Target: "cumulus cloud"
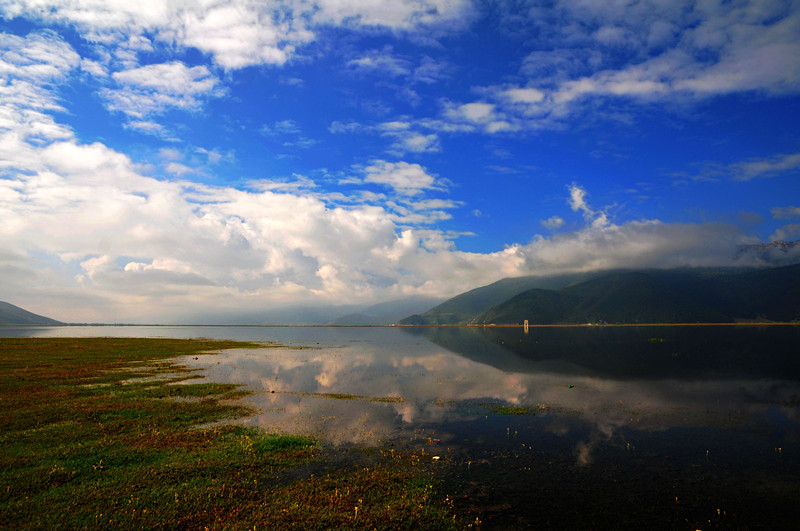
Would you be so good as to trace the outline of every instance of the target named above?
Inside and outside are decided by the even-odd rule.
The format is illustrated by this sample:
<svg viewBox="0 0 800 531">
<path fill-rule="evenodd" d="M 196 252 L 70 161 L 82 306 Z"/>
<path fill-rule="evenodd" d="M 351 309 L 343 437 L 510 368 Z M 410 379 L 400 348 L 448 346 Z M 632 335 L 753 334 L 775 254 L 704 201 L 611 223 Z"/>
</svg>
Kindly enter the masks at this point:
<svg viewBox="0 0 800 531">
<path fill-rule="evenodd" d="M 266 181 L 251 191 L 201 185 L 185 181 L 161 181 L 142 175 L 129 158 L 100 144 L 82 145 L 69 140 L 36 150 L 37 166 L 0 186 L 0 249 L 17 249 L 16 258 L 0 263 L 11 285 L 6 296 L 27 294 L 33 301 L 46 297 L 41 291 L 47 286 L 53 316 L 74 321 L 75 296 L 97 312 L 80 314 L 83 320 L 109 319 L 152 320 L 154 314 L 178 316 L 188 308 L 209 304 L 220 312 L 261 308 L 266 300 L 274 306 L 311 302 L 371 301 L 414 294 L 448 296 L 503 277 L 620 267 L 725 264 L 736 244 L 749 241 L 737 229 L 726 225 L 672 225 L 653 220 L 598 224 L 589 219 L 585 229 L 548 238 L 538 237 L 526 245 L 514 244 L 494 253 L 469 253 L 457 250 L 454 235 L 425 225 L 446 218 L 448 210 L 462 206 L 458 201 L 425 196 L 427 191 L 443 188 L 436 177 L 417 164 L 376 161 L 363 170 L 364 182 L 384 186 L 397 195 L 395 200 L 355 193 L 350 199 L 320 191 L 309 193 L 310 187 L 272 186 Z M 577 185 L 571 189 L 571 202 L 582 211 L 595 212 Z M 164 152 L 167 161 L 176 154 Z"/>
<path fill-rule="evenodd" d="M 426 198 L 423 192 L 442 186 L 419 165 L 376 161 L 362 175 L 398 193 L 400 200 L 376 204 L 368 200 L 351 201 L 333 194 L 308 193 L 308 186 L 254 186 L 254 191 L 204 186 L 185 181 L 161 181 L 145 176 L 129 158 L 99 143 L 83 144 L 70 140 L 29 148 L 29 153 L 16 153 L 11 162 L 27 169 L 13 180 L 3 180 L 0 192 L 0 248 L 20 250 L 14 261 L 1 264 L 11 286 L 5 296 L 24 295 L 35 302 L 46 285 L 50 290 L 51 314 L 67 320 L 134 319 L 160 311 L 180 313 L 193 306 L 210 304 L 222 310 L 260 308 L 266 299 L 276 306 L 303 301 L 328 302 L 355 301 L 452 290 L 451 284 L 466 288 L 486 272 L 514 272 L 509 257 L 460 253 L 453 250 L 452 236 L 420 226 L 446 217 L 445 211 L 460 205 L 454 200 Z M 160 153 L 176 174 L 182 174 L 181 152 L 167 148 Z M 77 296 L 90 311 L 72 314 Z M 449 280 L 443 284 L 430 278 L 446 273 Z M 30 271 L 51 271 L 50 280 Z"/>
</svg>

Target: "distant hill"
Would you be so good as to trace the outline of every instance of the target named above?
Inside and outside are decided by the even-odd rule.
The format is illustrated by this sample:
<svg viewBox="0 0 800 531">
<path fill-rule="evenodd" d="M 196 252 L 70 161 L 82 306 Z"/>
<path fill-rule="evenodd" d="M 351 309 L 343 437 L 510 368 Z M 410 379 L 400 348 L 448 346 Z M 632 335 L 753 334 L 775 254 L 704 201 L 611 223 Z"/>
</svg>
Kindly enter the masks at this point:
<svg viewBox="0 0 800 531">
<path fill-rule="evenodd" d="M 487 286 L 480 287 L 456 296 L 421 314 L 412 315 L 401 320 L 398 324 L 415 325 L 437 325 L 464 324 L 475 318 L 479 314 L 500 303 L 524 291 L 535 288 L 542 289 L 557 289 L 587 278 L 588 274 L 576 274 L 572 275 L 561 275 L 548 277 L 528 276 L 503 279 Z"/>
<path fill-rule="evenodd" d="M 214 309 L 205 309 L 184 317 L 184 324 L 195 324 L 204 325 L 208 324 L 229 325 L 319 326 L 332 325 L 348 326 L 367 325 L 384 325 L 393 324 L 409 314 L 425 310 L 441 302 L 441 299 L 425 297 L 409 297 L 409 298 L 376 304 L 371 306 L 350 304 L 333 306 L 317 305 L 271 308 L 258 311 L 236 312 L 219 312 Z"/>
<path fill-rule="evenodd" d="M 371 306 L 354 313 L 349 313 L 333 320 L 326 324 L 340 326 L 377 326 L 394 324 L 407 315 L 424 311 L 442 302 L 441 299 L 426 297 L 410 297 L 404 299 L 380 303 Z"/>
<path fill-rule="evenodd" d="M 56 320 L 32 313 L 9 303 L 0 301 L 0 325 L 57 325 L 64 324 Z"/>
<path fill-rule="evenodd" d="M 490 307 L 475 312 L 485 301 L 496 300 L 531 281 L 529 277 L 505 280 L 458 296 L 421 315 L 415 315 L 402 320 L 400 324 L 522 324 L 526 319 L 532 324 L 569 324 L 593 322 L 622 323 L 732 322 L 738 320 L 800 321 L 800 264 L 785 267 L 766 269 L 681 269 L 613 272 L 553 289 L 532 288 L 514 293 Z M 449 310 L 445 315 L 449 320 L 442 319 L 442 308 Z M 567 279 L 562 276 L 556 283 L 564 284 Z"/>
</svg>

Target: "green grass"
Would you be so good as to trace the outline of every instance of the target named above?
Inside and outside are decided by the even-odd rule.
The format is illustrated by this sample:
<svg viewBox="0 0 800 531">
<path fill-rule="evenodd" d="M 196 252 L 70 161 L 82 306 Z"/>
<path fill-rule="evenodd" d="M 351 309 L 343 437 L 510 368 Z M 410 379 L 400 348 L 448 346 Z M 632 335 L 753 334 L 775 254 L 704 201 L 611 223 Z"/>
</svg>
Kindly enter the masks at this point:
<svg viewBox="0 0 800 531">
<path fill-rule="evenodd" d="M 375 397 L 342 393 L 283 393 L 304 397 L 316 397 L 335 400 L 355 400 L 371 402 L 394 403 L 401 403 L 405 402 L 405 398 L 399 396 Z"/>
<path fill-rule="evenodd" d="M 490 408 L 493 413 L 501 415 L 509 415 L 513 416 L 520 415 L 530 415 L 535 414 L 535 410 L 529 407 L 509 406 L 498 406 Z"/>
<path fill-rule="evenodd" d="M 445 529 L 463 527 L 420 457 L 395 451 L 368 467 L 355 465 L 335 468 L 317 477 L 304 469 L 323 464 L 326 455 L 313 440 L 228 424 L 216 424 L 214 428 L 200 428 L 216 421 L 239 418 L 252 412 L 229 400 L 246 394 L 241 388 L 226 384 L 186 383 L 200 375 L 176 364 L 174 358 L 228 348 L 261 346 L 247 343 L 192 340 L 98 338 L 68 339 L 0 339 L 0 527 L 15 529 L 82 528 L 283 528 L 306 529 L 341 528 Z"/>
</svg>

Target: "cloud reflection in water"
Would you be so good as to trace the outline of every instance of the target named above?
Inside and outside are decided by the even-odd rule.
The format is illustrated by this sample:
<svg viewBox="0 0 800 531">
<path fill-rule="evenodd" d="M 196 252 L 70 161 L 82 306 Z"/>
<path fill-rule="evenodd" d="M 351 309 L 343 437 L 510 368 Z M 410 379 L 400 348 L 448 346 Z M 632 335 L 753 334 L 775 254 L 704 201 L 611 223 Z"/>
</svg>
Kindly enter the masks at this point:
<svg viewBox="0 0 800 531">
<path fill-rule="evenodd" d="M 693 358 L 689 372 L 665 371 L 662 359 L 655 360 L 653 374 L 642 368 L 642 360 L 662 347 L 646 342 L 648 331 L 610 333 L 594 337 L 601 344 L 610 345 L 613 355 L 582 340 L 580 331 L 568 336 L 546 336 L 525 339 L 538 350 L 519 353 L 508 349 L 509 343 L 521 348 L 520 330 L 507 330 L 503 339 L 472 330 L 446 331 L 458 341 L 444 341 L 432 330 L 426 338 L 394 329 L 376 329 L 364 340 L 343 341 L 343 346 L 301 349 L 279 348 L 228 351 L 191 362 L 206 367 L 210 380 L 243 384 L 256 393 L 245 400 L 260 412 L 246 421 L 272 432 L 305 433 L 335 444 L 376 444 L 380 442 L 409 440 L 422 434 L 458 448 L 480 438 L 501 404 L 526 409 L 522 419 L 514 419 L 532 438 L 545 433 L 569 439 L 579 464 L 589 463 L 594 446 L 632 431 L 651 433 L 693 428 L 782 430 L 796 437 L 798 420 L 796 413 L 799 388 L 797 374 L 785 371 L 786 379 L 744 374 L 728 367 L 722 377 L 713 362 L 705 368 L 677 334 L 669 331 L 666 348 Z M 591 358 L 592 350 L 606 362 L 616 356 L 625 364 L 630 355 L 640 361 L 636 376 L 621 376 L 631 367 L 593 367 L 575 362 Z M 564 362 L 563 351 L 571 349 L 591 349 L 572 356 L 572 361 Z M 779 342 L 769 347 L 771 353 L 782 353 Z M 789 340 L 797 339 L 797 329 L 791 330 Z M 698 345 L 698 338 L 692 331 L 691 344 Z M 775 367 L 776 360 L 766 361 L 764 366 Z M 658 377 L 660 371 L 670 372 L 670 377 Z M 740 346 L 748 342 L 733 338 Z M 475 347 L 465 353 L 464 345 Z M 618 354 L 626 348 L 633 353 Z M 763 344 L 764 335 L 755 338 Z"/>
</svg>

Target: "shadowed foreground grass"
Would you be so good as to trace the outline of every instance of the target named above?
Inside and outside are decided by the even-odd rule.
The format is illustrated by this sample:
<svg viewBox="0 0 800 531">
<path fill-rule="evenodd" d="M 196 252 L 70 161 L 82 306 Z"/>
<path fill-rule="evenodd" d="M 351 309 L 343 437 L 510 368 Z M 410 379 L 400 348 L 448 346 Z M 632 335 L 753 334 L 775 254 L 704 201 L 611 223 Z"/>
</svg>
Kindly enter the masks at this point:
<svg viewBox="0 0 800 531">
<path fill-rule="evenodd" d="M 228 400 L 245 394 L 234 385 L 185 383 L 199 375 L 175 364 L 172 358 L 228 348 L 264 346 L 231 341 L 107 338 L 25 338 L 0 341 L 0 528 L 16 529 L 45 528 L 290 528 L 303 529 L 344 528 L 441 529 L 466 527 L 453 513 L 449 499 L 437 492 L 438 484 L 416 456 L 397 452 L 368 466 L 327 467 L 333 471 L 317 476 L 303 472 L 303 465 L 318 464 L 326 458 L 312 439 L 272 434 L 232 425 L 201 429 L 210 422 L 244 416 L 251 411 Z"/>
</svg>

